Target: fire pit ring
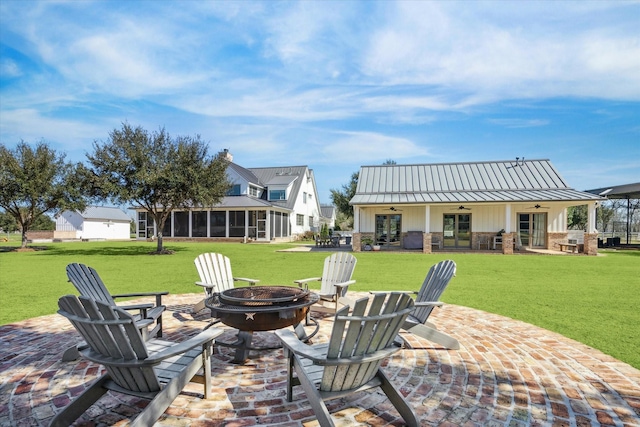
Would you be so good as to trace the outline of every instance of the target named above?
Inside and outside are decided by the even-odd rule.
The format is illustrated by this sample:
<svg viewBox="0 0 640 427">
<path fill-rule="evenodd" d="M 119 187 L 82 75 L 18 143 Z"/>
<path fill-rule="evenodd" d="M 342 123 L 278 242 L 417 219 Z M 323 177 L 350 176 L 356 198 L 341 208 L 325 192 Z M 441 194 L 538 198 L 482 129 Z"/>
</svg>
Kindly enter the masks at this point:
<svg viewBox="0 0 640 427">
<path fill-rule="evenodd" d="M 222 304 L 238 306 L 269 306 L 273 305 L 286 306 L 306 298 L 309 294 L 309 290 L 290 286 L 249 286 L 251 287 L 233 288 L 222 291 L 218 296 L 219 300 Z"/>
<path fill-rule="evenodd" d="M 211 310 L 211 316 L 218 319 L 209 325 L 221 322 L 231 327 L 238 329 L 237 341 L 233 343 L 226 343 L 216 339 L 216 344 L 236 348 L 234 363 L 243 363 L 248 356 L 250 350 L 273 350 L 281 347 L 253 347 L 251 343 L 254 332 L 272 331 L 277 329 L 293 326 L 300 339 L 307 342 L 318 332 L 319 324 L 315 320 L 308 317 L 310 306 L 319 301 L 319 296 L 305 289 L 289 286 L 249 286 L 251 287 L 233 288 L 213 295 L 205 300 L 205 306 Z M 302 325 L 306 317 L 316 329 L 311 334 L 307 334 Z"/>
</svg>

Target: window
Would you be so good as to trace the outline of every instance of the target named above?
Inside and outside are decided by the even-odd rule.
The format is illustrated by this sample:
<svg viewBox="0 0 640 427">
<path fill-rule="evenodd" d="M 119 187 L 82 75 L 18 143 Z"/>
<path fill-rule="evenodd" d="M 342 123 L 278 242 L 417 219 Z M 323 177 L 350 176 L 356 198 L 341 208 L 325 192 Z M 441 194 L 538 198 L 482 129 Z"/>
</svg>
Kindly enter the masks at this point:
<svg viewBox="0 0 640 427">
<path fill-rule="evenodd" d="M 304 216 L 300 214 L 297 214 L 296 217 L 296 225 L 299 226 L 304 226 Z"/>
<path fill-rule="evenodd" d="M 258 188 L 253 186 L 250 186 L 249 188 L 249 192 L 250 196 L 257 197 L 258 197 Z"/>
<path fill-rule="evenodd" d="M 210 237 L 226 237 L 226 211 L 210 211 Z"/>
<path fill-rule="evenodd" d="M 286 191 L 284 190 L 270 190 L 269 193 L 269 200 L 286 200 Z"/>
<path fill-rule="evenodd" d="M 173 237 L 189 237 L 189 212 L 174 212 Z"/>
<path fill-rule="evenodd" d="M 230 190 L 228 191 L 227 195 L 232 196 L 237 196 L 241 195 L 241 188 L 240 184 L 234 184 Z"/>
<path fill-rule="evenodd" d="M 313 216 L 309 216 L 309 226 L 312 227 L 314 226 L 314 218 Z"/>
<path fill-rule="evenodd" d="M 192 237 L 207 237 L 207 211 L 192 211 Z"/>
<path fill-rule="evenodd" d="M 305 192 L 303 192 L 303 203 L 305 203 L 306 205 L 307 201 L 307 193 Z"/>
<path fill-rule="evenodd" d="M 229 211 L 229 237 L 241 237 L 245 236 L 245 211 Z"/>
</svg>

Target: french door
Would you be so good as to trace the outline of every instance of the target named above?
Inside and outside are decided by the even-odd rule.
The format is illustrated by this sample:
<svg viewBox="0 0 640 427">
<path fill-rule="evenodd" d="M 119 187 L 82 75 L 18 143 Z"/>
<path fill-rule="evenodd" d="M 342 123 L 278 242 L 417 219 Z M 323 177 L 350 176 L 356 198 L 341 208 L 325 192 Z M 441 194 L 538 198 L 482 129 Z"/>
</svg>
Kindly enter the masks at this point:
<svg viewBox="0 0 640 427">
<path fill-rule="evenodd" d="M 383 246 L 400 246 L 400 240 L 402 215 L 398 214 L 391 215 L 375 215 L 375 244 Z"/>
<path fill-rule="evenodd" d="M 467 249 L 471 248 L 471 236 L 470 232 L 471 226 L 471 214 L 445 214 L 443 224 L 443 244 L 444 248 Z"/>
<path fill-rule="evenodd" d="M 546 235 L 547 213 L 518 213 L 518 229 L 516 245 L 517 247 L 546 248 Z"/>
</svg>

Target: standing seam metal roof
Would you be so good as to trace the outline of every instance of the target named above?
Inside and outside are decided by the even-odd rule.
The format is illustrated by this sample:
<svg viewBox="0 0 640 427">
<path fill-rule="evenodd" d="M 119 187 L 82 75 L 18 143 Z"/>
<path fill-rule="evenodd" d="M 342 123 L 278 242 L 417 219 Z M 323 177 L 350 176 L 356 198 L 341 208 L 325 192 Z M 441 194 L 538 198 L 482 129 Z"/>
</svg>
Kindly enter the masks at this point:
<svg viewBox="0 0 640 427">
<path fill-rule="evenodd" d="M 356 194 L 349 203 L 354 204 L 391 203 L 424 203 L 525 201 L 548 200 L 566 201 L 573 200 L 598 200 L 600 197 L 570 188 L 548 159 L 532 160 L 437 164 L 361 166 Z"/>
</svg>

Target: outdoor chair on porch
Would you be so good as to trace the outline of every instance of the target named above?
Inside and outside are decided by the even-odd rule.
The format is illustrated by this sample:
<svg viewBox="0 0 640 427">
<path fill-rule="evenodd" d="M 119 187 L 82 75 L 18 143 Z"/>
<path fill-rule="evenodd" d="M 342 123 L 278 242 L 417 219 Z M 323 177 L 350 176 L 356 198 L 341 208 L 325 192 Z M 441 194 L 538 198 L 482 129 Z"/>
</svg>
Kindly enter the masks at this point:
<svg viewBox="0 0 640 427">
<path fill-rule="evenodd" d="M 480 250 L 484 247 L 487 250 L 491 249 L 490 248 L 490 241 L 489 236 L 485 235 L 479 235 L 477 239 L 477 249 Z"/>
<path fill-rule="evenodd" d="M 357 260 L 351 253 L 345 252 L 336 252 L 325 259 L 323 273 L 321 277 L 316 277 L 298 280 L 293 281 L 300 287 L 306 286 L 310 282 L 317 281 L 321 281 L 321 288 L 319 294 L 320 300 L 310 308 L 321 312 L 336 313 L 339 304 L 348 304 L 348 300 L 345 300 L 349 285 L 356 283 L 351 279 Z"/>
<path fill-rule="evenodd" d="M 205 294 L 205 298 L 194 306 L 193 313 L 197 313 L 205 308 L 205 300 L 212 295 L 234 287 L 234 281 L 241 281 L 246 282 L 252 286 L 259 282 L 259 280 L 239 277 L 234 277 L 232 273 L 231 263 L 228 257 L 218 253 L 202 253 L 194 261 L 197 270 L 201 281 L 194 282 L 199 286 L 203 287 Z"/>
<path fill-rule="evenodd" d="M 222 333 L 221 329 L 211 328 L 183 342 L 176 343 L 153 338 L 145 342 L 131 314 L 110 304 L 82 296 L 67 295 L 60 298 L 58 304 L 60 309 L 58 313 L 67 318 L 88 343 L 88 347 L 80 351 L 83 358 L 104 366 L 107 372 L 99 378 L 71 403 L 55 416 L 50 426 L 55 427 L 69 426 L 109 390 L 152 400 L 129 425 L 133 427 L 144 427 L 153 425 L 188 383 L 193 381 L 204 384 L 204 399 L 210 398 L 211 376 L 210 358 L 213 339 Z"/>
<path fill-rule="evenodd" d="M 133 293 L 111 295 L 96 270 L 86 265 L 77 263 L 72 263 L 66 266 L 67 277 L 81 295 L 99 301 L 103 302 L 112 306 L 116 306 L 115 299 L 120 298 L 145 297 L 155 297 L 155 303 L 143 303 L 137 304 L 121 305 L 120 308 L 131 311 L 137 312 L 134 316 L 136 323 L 140 329 L 145 339 L 152 337 L 162 337 L 162 315 L 167 307 L 162 304 L 162 295 L 168 295 L 168 291 L 155 292 Z M 76 346 L 66 350 L 61 360 L 66 361 L 75 360 L 79 355 Z"/>
<path fill-rule="evenodd" d="M 409 295 L 400 293 L 389 294 L 376 294 L 371 301 L 367 298 L 362 298 L 356 301 L 351 314 L 347 305 L 336 313 L 333 327 L 328 343 L 309 345 L 300 341 L 292 331 L 285 329 L 276 330 L 276 333 L 283 343 L 288 361 L 287 398 L 290 403 L 293 399 L 293 386 L 301 385 L 321 427 L 334 427 L 334 422 L 324 401 L 343 397 L 375 387 L 380 387 L 409 427 L 418 427 L 419 423 L 416 414 L 380 368 L 383 361 L 402 349 L 394 344 L 394 339 L 403 323 L 414 307 L 413 301 Z"/>
</svg>

